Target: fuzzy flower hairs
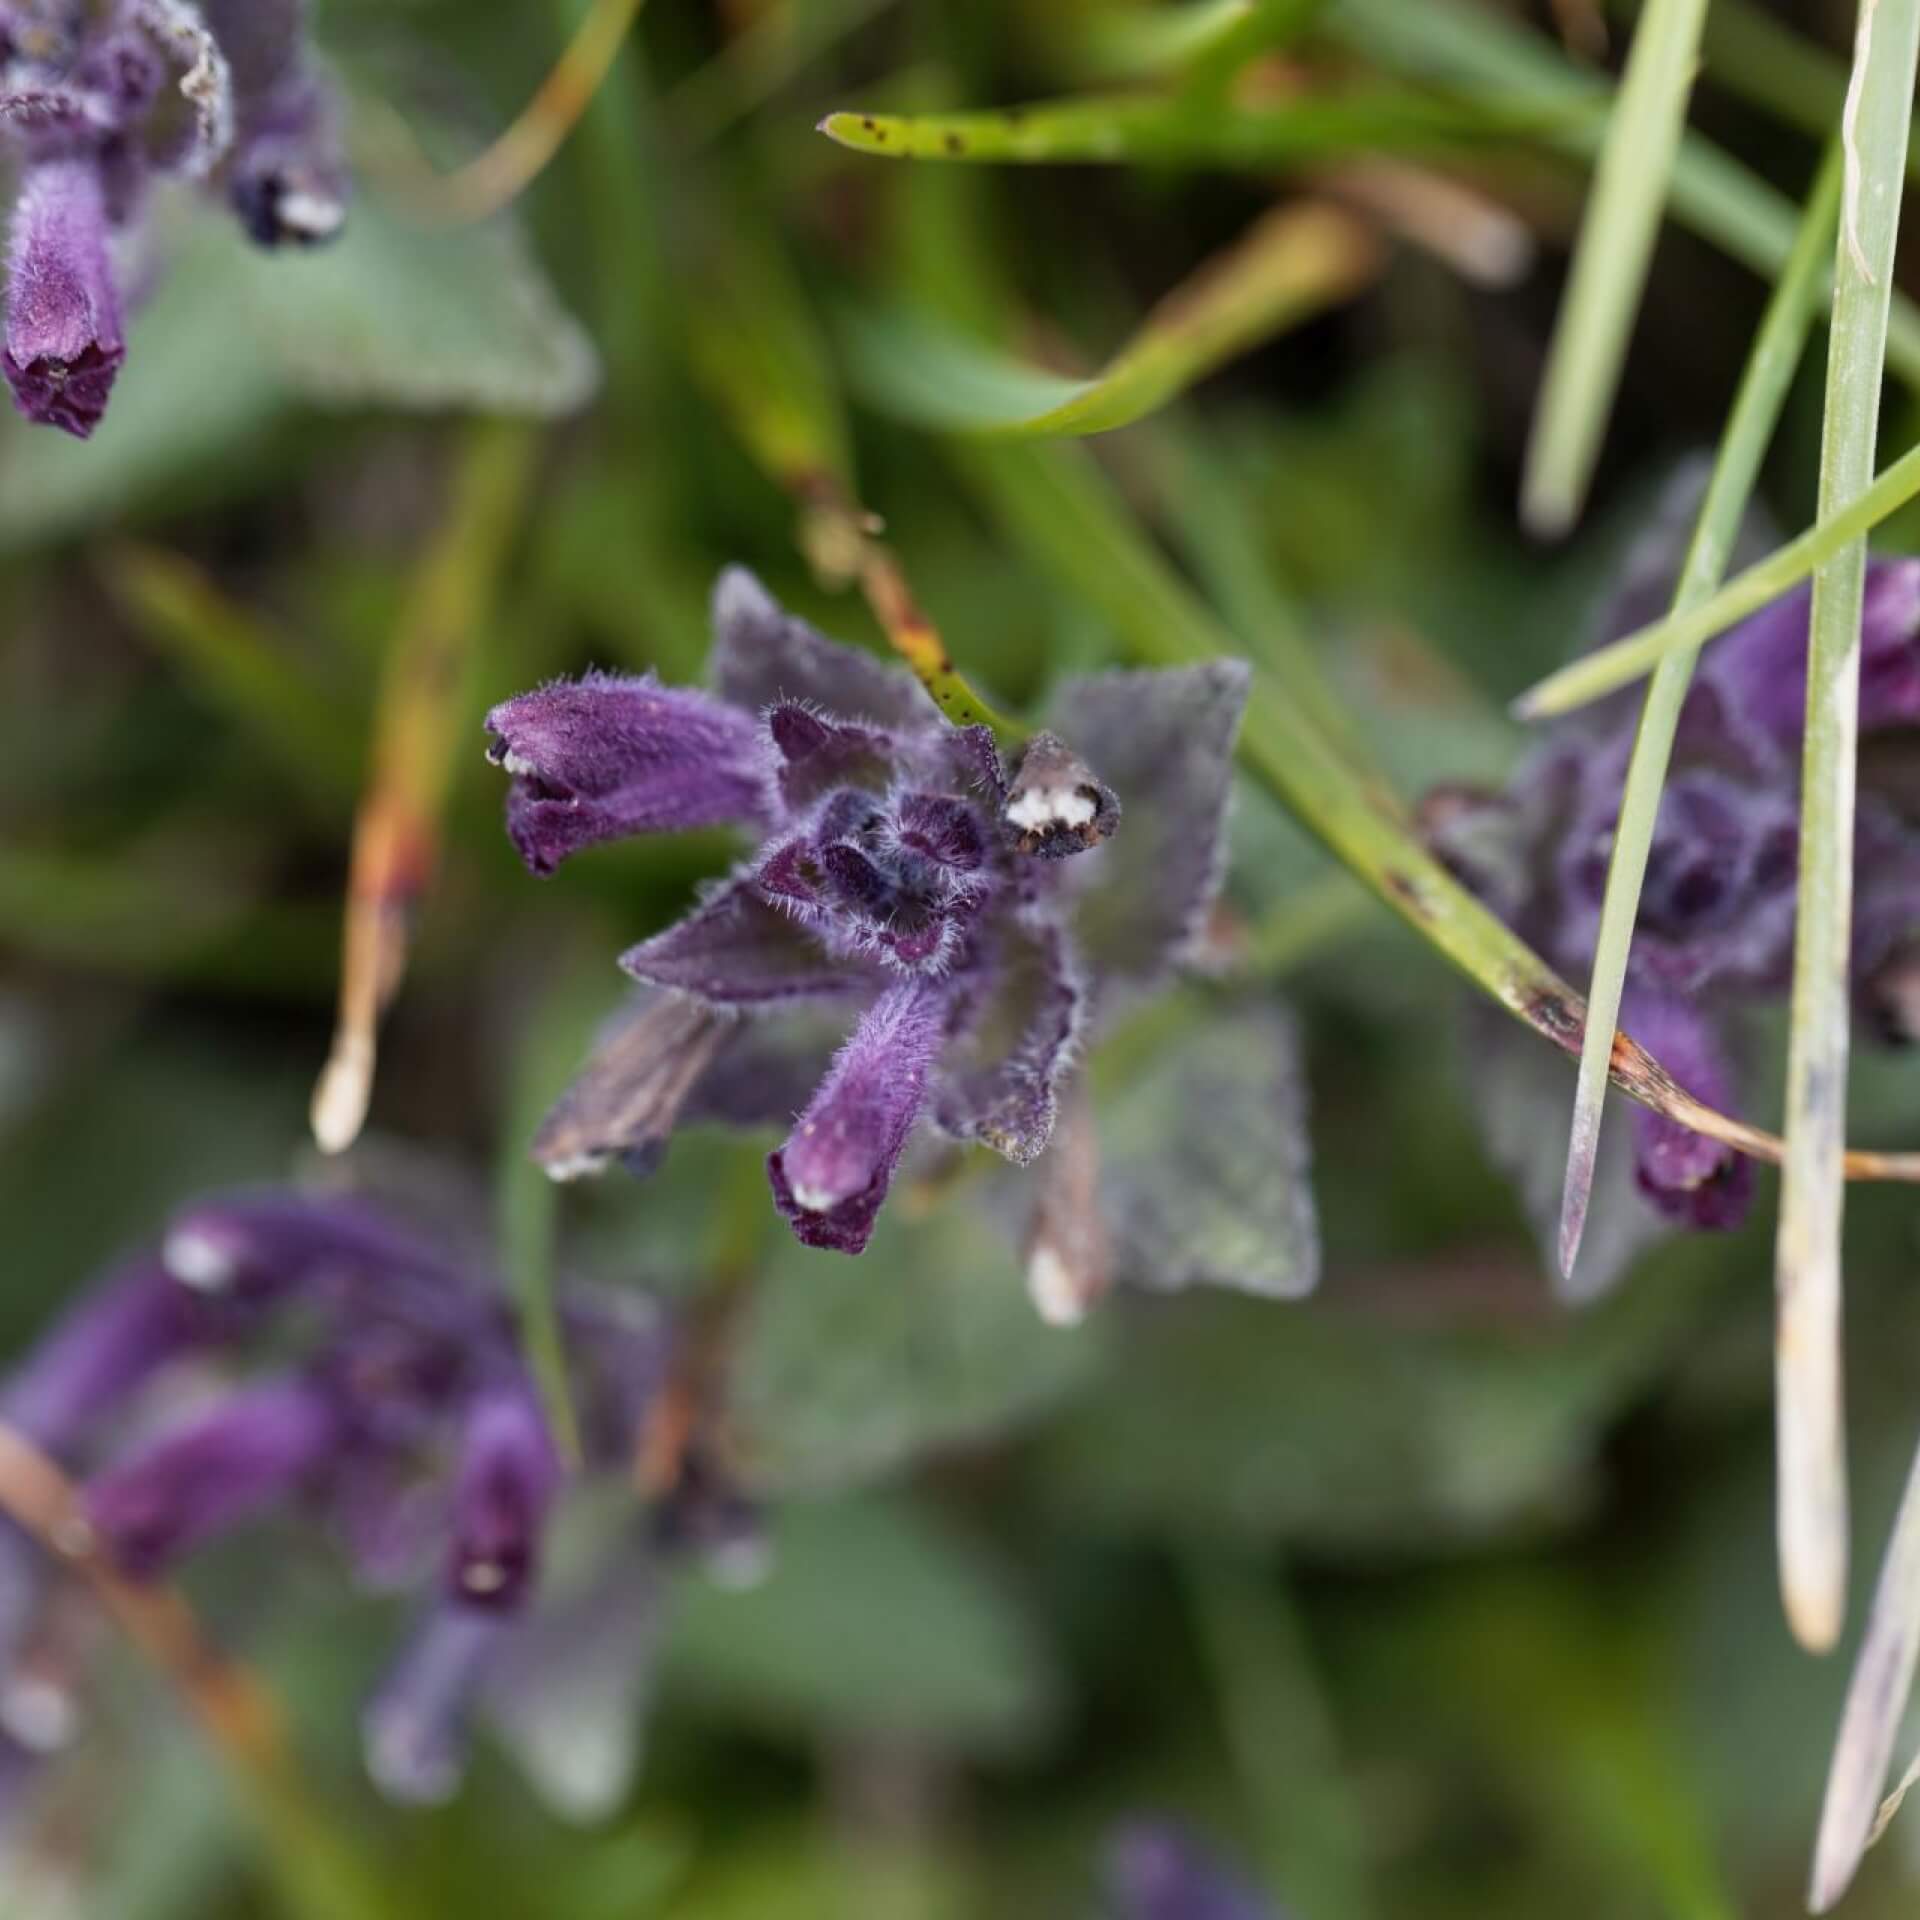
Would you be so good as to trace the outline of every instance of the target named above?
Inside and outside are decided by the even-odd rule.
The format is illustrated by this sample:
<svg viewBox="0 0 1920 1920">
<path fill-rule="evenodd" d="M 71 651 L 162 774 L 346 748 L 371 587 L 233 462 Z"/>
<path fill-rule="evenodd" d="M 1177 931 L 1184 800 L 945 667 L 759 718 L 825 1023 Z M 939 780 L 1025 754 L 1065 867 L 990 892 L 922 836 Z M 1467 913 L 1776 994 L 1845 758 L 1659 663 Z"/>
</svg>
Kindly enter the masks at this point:
<svg viewBox="0 0 1920 1920">
<path fill-rule="evenodd" d="M 307 50 L 304 0 L 0 0 L 0 140 L 13 150 L 18 182 L 9 235 L 3 368 L 18 411 L 31 420 L 88 438 L 100 421 L 125 353 L 121 254 L 147 214 L 154 182 L 171 174 L 222 191 L 249 236 L 262 245 L 314 244 L 334 237 L 345 219 L 347 185 L 336 103 Z"/>
<path fill-rule="evenodd" d="M 1022 1167 L 1047 1149 L 1093 1020 L 1126 997 L 1159 986 L 1196 945 L 1218 888 L 1232 749 L 1248 682 L 1241 662 L 1070 679 L 1009 769 L 989 728 L 950 726 L 910 674 L 825 638 L 780 609 L 751 575 L 735 568 L 718 582 L 711 692 L 599 674 L 508 699 L 489 714 L 490 757 L 510 775 L 507 829 L 530 869 L 543 875 L 586 847 L 626 835 L 726 824 L 752 835 L 757 849 L 680 922 L 628 951 L 620 963 L 645 989 L 535 1148 L 562 1178 L 619 1158 L 650 1166 L 679 1117 L 792 1127 L 767 1164 L 774 1202 L 802 1243 L 856 1255 L 866 1247 L 904 1151 L 923 1121 L 951 1140 L 980 1142 Z"/>
</svg>

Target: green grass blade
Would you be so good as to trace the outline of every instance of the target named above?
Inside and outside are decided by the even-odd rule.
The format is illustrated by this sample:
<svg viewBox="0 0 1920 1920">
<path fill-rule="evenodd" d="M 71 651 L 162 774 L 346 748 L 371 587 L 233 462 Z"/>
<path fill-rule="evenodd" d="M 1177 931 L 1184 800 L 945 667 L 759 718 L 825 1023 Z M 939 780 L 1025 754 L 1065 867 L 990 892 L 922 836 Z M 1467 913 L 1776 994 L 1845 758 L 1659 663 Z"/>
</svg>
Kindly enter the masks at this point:
<svg viewBox="0 0 1920 1920">
<path fill-rule="evenodd" d="M 1826 138 L 1842 115 L 1848 83 L 1847 64 L 1824 45 L 1760 9 L 1752 0 L 1713 0 L 1703 36 L 1703 59 L 1707 77 L 1718 87 L 1821 140 Z M 1920 178 L 1920 139 L 1909 136 L 1907 167 L 1909 181 Z"/>
<path fill-rule="evenodd" d="M 1456 0 L 1338 0 L 1325 17 L 1328 31 L 1354 53 L 1411 77 L 1459 89 L 1492 106 L 1521 97 L 1532 103 L 1603 105 L 1609 90 L 1606 81 L 1574 65 L 1545 37 L 1515 25 L 1490 9 Z M 1776 278 L 1788 260 L 1798 223 L 1798 209 L 1777 191 L 1696 133 L 1681 138 L 1671 177 L 1670 213 L 1679 223 L 1765 278 Z M 1920 383 L 1920 309 L 1896 295 L 1889 338 L 1888 364 L 1910 383 Z M 1604 114 L 1567 114 L 1545 136 L 1568 156 L 1590 162 L 1598 155 L 1606 127 Z"/>
<path fill-rule="evenodd" d="M 360 753 L 349 716 L 333 705 L 272 625 L 226 596 L 204 570 L 185 558 L 153 547 L 129 544 L 111 549 L 102 567 L 108 589 L 140 633 L 278 759 L 309 797 L 329 815 L 336 815 L 356 791 Z"/>
<path fill-rule="evenodd" d="M 1643 295 L 1696 68 L 1706 0 L 1648 0 L 1639 20 L 1601 149 L 1549 353 L 1523 480 L 1522 516 L 1535 532 L 1555 536 L 1574 524 L 1584 503 L 1621 375 L 1632 325 Z"/>
<path fill-rule="evenodd" d="M 1615 832 L 1588 996 L 1589 1013 L 1576 1091 L 1559 1237 L 1559 1259 L 1563 1280 L 1571 1282 L 1591 1192 L 1613 1036 L 1617 1024 L 1637 911 L 1672 747 L 1696 656 L 1685 651 L 1665 658 L 1657 668 L 1643 705 Z M 1810 194 L 1799 237 L 1756 337 L 1676 590 L 1673 606 L 1679 612 L 1706 599 L 1721 578 L 1804 348 L 1816 307 L 1819 278 L 1834 229 L 1841 181 L 1841 152 L 1833 147 Z"/>
<path fill-rule="evenodd" d="M 1844 1616 L 1847 1554 L 1847 1495 L 1841 1408 L 1840 1306 L 1853 852 L 1861 621 L 1867 553 L 1864 537 L 1835 555 L 1814 577 L 1809 641 L 1799 886 L 1776 1269 L 1778 1309 L 1776 1399 L 1780 1570 L 1789 1621 L 1803 1645 L 1824 1651 L 1836 1641 Z M 1827 515 L 1869 488 L 1873 474 L 1890 298 L 1920 31 L 1920 0 L 1861 0 L 1854 72 L 1842 125 L 1845 162 L 1820 480 L 1820 510 Z"/>
<path fill-rule="evenodd" d="M 1372 275 L 1381 256 L 1378 243 L 1364 223 L 1328 205 L 1287 205 L 1266 215 L 1229 251 L 1210 260 L 1157 306 L 1142 328 L 1096 377 L 1079 381 L 1060 378 L 907 317 L 887 316 L 856 322 L 853 352 L 895 412 L 926 426 L 1016 438 L 1090 435 L 1126 426 L 1152 412 L 1233 357 L 1355 293 Z"/>
<path fill-rule="evenodd" d="M 1602 100 L 1594 94 L 1463 103 L 1409 90 L 1381 89 L 1332 97 L 1305 98 L 1267 109 L 1221 107 L 1204 115 L 1191 112 L 1181 100 L 1151 95 L 1092 96 L 995 110 L 905 116 L 843 111 L 826 115 L 817 129 L 850 150 L 883 158 L 986 164 L 1140 164 L 1268 170 L 1362 152 L 1436 150 L 1560 132 L 1576 119 L 1597 119 Z"/>
<path fill-rule="evenodd" d="M 1516 717 L 1532 722 L 1562 714 L 1600 698 L 1640 678 L 1671 654 L 1696 649 L 1788 592 L 1920 494 L 1920 448 L 1914 448 L 1887 467 L 1873 484 L 1846 504 L 1819 518 L 1811 528 L 1735 576 L 1725 587 L 1695 608 L 1668 616 L 1587 655 L 1542 680 L 1512 703 Z"/>
</svg>

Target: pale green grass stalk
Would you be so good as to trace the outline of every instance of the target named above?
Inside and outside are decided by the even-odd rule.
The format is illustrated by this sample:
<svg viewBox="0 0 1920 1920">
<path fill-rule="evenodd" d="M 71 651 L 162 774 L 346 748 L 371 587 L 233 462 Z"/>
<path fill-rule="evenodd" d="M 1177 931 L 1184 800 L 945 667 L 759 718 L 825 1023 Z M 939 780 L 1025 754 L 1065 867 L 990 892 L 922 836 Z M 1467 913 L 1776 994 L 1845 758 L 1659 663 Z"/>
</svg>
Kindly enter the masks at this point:
<svg viewBox="0 0 1920 1920">
<path fill-rule="evenodd" d="M 1888 466 L 1868 489 L 1738 575 L 1718 592 L 1692 610 L 1666 617 L 1589 654 L 1541 680 L 1513 703 L 1512 711 L 1519 720 L 1535 721 L 1562 714 L 1599 699 L 1643 676 L 1669 654 L 1696 649 L 1791 590 L 1920 494 L 1920 449 L 1916 447 Z"/>
<path fill-rule="evenodd" d="M 1549 354 L 1523 478 L 1522 517 L 1535 532 L 1557 536 L 1573 524 L 1585 503 L 1651 263 L 1697 63 L 1706 0 L 1646 0 L 1601 147 Z"/>
<path fill-rule="evenodd" d="M 1696 655 L 1685 652 L 1667 655 L 1656 670 L 1643 705 L 1613 843 L 1588 997 L 1589 1014 L 1577 1082 L 1559 1238 L 1562 1280 L 1571 1283 L 1590 1196 L 1610 1062 L 1638 906 L 1673 744 Z M 1842 154 L 1834 144 L 1810 193 L 1799 236 L 1755 340 L 1675 593 L 1677 613 L 1706 600 L 1723 575 L 1763 460 L 1802 355 L 1816 306 L 1820 273 L 1834 232 L 1842 175 Z"/>
<path fill-rule="evenodd" d="M 1844 1619 L 1848 1544 L 1840 1343 L 1844 1141 L 1849 1038 L 1849 977 L 1861 618 L 1868 548 L 1861 537 L 1833 557 L 1815 576 L 1809 638 L 1798 903 L 1776 1269 L 1777 1296 L 1776 1409 L 1779 1544 L 1782 1584 L 1789 1622 L 1802 1644 L 1820 1652 L 1834 1645 Z M 1854 70 L 1842 126 L 1845 162 L 1820 480 L 1820 511 L 1827 515 L 1865 491 L 1872 481 L 1896 243 L 1920 32 L 1920 0 L 1861 0 Z"/>
</svg>

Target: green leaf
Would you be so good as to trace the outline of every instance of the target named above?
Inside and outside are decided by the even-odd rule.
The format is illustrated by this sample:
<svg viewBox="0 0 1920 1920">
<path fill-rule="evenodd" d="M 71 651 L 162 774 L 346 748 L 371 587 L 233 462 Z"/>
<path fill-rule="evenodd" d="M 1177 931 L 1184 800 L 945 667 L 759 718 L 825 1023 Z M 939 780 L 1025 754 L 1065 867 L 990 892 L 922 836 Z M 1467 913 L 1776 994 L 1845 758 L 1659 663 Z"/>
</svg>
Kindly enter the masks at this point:
<svg viewBox="0 0 1920 1920">
<path fill-rule="evenodd" d="M 1558 1266 L 1563 1279 L 1570 1282 L 1583 1231 L 1599 1142 L 1602 1106 L 1640 896 L 1656 825 L 1666 772 L 1692 674 L 1694 654 L 1681 652 L 1660 662 L 1643 704 L 1614 835 L 1588 996 L 1589 1018 L 1581 1053 L 1558 1233 Z M 1674 595 L 1674 609 L 1682 612 L 1705 599 L 1723 575 L 1805 345 L 1813 315 L 1817 277 L 1833 229 L 1840 185 L 1840 153 L 1835 146 L 1810 196 L 1793 257 L 1784 271 L 1754 343 Z M 1583 1291 L 1602 1283 L 1589 1272 Z"/>
<path fill-rule="evenodd" d="M 1154 411 L 1232 358 L 1356 292 L 1377 265 L 1378 246 L 1363 224 L 1328 205 L 1284 205 L 1260 220 L 1233 249 L 1205 263 L 1187 283 L 1163 299 L 1140 331 L 1098 374 L 1086 380 L 1067 380 L 943 333 L 907 314 L 856 320 L 850 349 L 869 381 L 901 416 L 929 426 L 1011 438 L 1090 435 L 1125 426 Z"/>
<path fill-rule="evenodd" d="M 1264 109 L 1226 107 L 1198 116 L 1178 100 L 1151 95 L 1096 96 L 987 111 L 907 116 L 844 111 L 827 115 L 818 129 L 842 146 L 876 157 L 984 164 L 1074 164 L 1149 165 L 1264 170 L 1302 165 L 1361 152 L 1439 150 L 1558 130 L 1571 119 L 1591 117 L 1591 99 L 1456 104 L 1411 90 L 1381 90 L 1299 100 Z"/>
<path fill-rule="evenodd" d="M 1623 77 L 1608 122 L 1546 365 L 1523 481 L 1523 517 L 1540 534 L 1561 533 L 1577 519 L 1589 487 L 1649 269 L 1691 91 L 1707 0 L 1648 0 L 1639 17 Z"/>
<path fill-rule="evenodd" d="M 1313 1290 L 1319 1275 L 1318 1226 L 1310 1184 L 1304 1084 L 1291 1023 L 1272 1009 L 1241 1007 L 1205 1015 L 1123 1075 L 1106 1073 L 1097 1110 L 1104 1210 L 1115 1248 L 1118 1276 L 1134 1286 L 1169 1291 L 1197 1285 L 1222 1286 L 1272 1298 L 1298 1298 Z"/>
<path fill-rule="evenodd" d="M 1824 1652 L 1838 1637 L 1846 1610 L 1847 1504 L 1841 1406 L 1840 1306 L 1854 826 L 1861 620 L 1868 548 L 1862 537 L 1834 556 L 1814 577 L 1810 620 L 1799 880 L 1776 1277 L 1778 1312 L 1776 1393 L 1782 1582 L 1789 1621 L 1803 1645 Z M 1845 161 L 1821 462 L 1819 510 L 1826 517 L 1869 489 L 1873 473 L 1902 190 L 1920 36 L 1920 0 L 1861 0 L 1853 79 L 1842 126 Z"/>
<path fill-rule="evenodd" d="M 361 196 L 339 241 L 311 251 L 254 248 L 232 222 L 195 207 L 174 207 L 160 230 L 173 243 L 158 296 L 133 319 L 127 361 L 101 429 L 85 445 L 8 418 L 0 432 L 0 543 L 21 545 L 92 524 L 178 487 L 217 461 L 258 445 L 268 427 L 301 405 L 479 411 L 543 417 L 574 412 L 590 398 L 598 382 L 598 357 L 546 281 L 516 223 L 507 215 L 479 226 L 426 228 L 410 224 L 371 194 Z"/>
<path fill-rule="evenodd" d="M 1269 1304 L 1204 1293 L 1125 1317 L 1100 1384 L 1051 1427 L 1039 1446 L 1038 1474 L 1052 1514 L 1080 1530 L 1185 1541 L 1214 1537 L 1293 1542 L 1331 1552 L 1407 1553 L 1535 1529 L 1575 1510 L 1594 1470 L 1601 1429 L 1697 1327 L 1705 1300 L 1697 1278 L 1662 1263 L 1579 1317 L 1529 1323 L 1404 1321 L 1325 1298 L 1276 1314 Z"/>
<path fill-rule="evenodd" d="M 1054 1724 L 1060 1708 L 1060 1676 L 1001 1570 L 984 1552 L 921 1506 L 897 1497 L 787 1503 L 776 1521 L 771 1572 L 745 1590 L 684 1582 L 662 1653 L 663 1679 L 709 1708 L 780 1735 L 810 1737 L 854 1734 L 916 1738 L 968 1753 L 1000 1754 L 1028 1747 Z"/>
<path fill-rule="evenodd" d="M 1013 1231 L 1003 1239 L 967 1212 L 952 1208 L 910 1223 L 911 1193 L 896 1193 L 867 1253 L 857 1259 L 805 1249 L 784 1235 L 769 1254 L 745 1314 L 733 1391 L 742 1444 L 756 1479 L 777 1489 L 827 1490 L 879 1476 L 929 1450 L 991 1441 L 1040 1414 L 1085 1380 L 1099 1355 L 1099 1325 L 1068 1334 L 1049 1330 L 1037 1320 L 1015 1257 Z"/>
</svg>

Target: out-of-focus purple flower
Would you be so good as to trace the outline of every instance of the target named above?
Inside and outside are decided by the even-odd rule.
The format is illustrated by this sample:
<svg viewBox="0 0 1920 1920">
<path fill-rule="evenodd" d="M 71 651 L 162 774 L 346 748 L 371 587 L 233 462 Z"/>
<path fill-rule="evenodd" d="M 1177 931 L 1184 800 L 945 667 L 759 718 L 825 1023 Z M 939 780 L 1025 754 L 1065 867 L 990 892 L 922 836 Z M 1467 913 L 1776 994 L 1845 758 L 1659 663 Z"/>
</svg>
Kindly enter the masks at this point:
<svg viewBox="0 0 1920 1920">
<path fill-rule="evenodd" d="M 1164 1820 L 1139 1820 L 1124 1827 L 1110 1843 L 1106 1864 L 1107 1920 L 1282 1920 L 1278 1910 L 1260 1898 L 1218 1861 L 1185 1828 Z"/>
<path fill-rule="evenodd" d="M 791 1127 L 768 1167 L 777 1207 L 806 1244 L 854 1254 L 865 1248 L 901 1157 L 922 1117 L 951 1139 L 982 1142 L 1021 1166 L 1042 1154 L 1093 1017 L 1134 993 L 1155 988 L 1193 951 L 1218 888 L 1232 752 L 1248 678 L 1240 662 L 1069 680 L 1010 770 L 986 727 L 951 727 L 910 674 L 828 640 L 783 612 L 747 572 L 731 569 L 715 589 L 712 694 L 598 676 L 522 696 L 493 710 L 491 757 L 511 774 L 508 830 L 535 872 L 615 833 L 734 821 L 761 834 L 760 848 L 680 922 L 627 952 L 621 964 L 652 992 L 604 1038 L 584 1077 L 543 1131 L 538 1154 L 560 1178 L 624 1157 L 650 1167 L 682 1114 Z M 823 1013 L 851 1034 L 836 1051 L 820 1046 Z M 671 1011 L 692 1001 L 706 1020 Z"/>
<path fill-rule="evenodd" d="M 1703 653 L 1682 717 L 1647 865 L 1621 1021 L 1695 1095 L 1724 1111 L 1738 1104 L 1732 1021 L 1740 1006 L 1779 996 L 1790 977 L 1796 904 L 1800 769 L 1810 595 L 1804 589 L 1758 612 Z M 1422 815 L 1434 847 L 1456 872 L 1570 978 L 1590 971 L 1638 706 L 1625 700 L 1558 725 L 1502 793 L 1476 795 L 1452 788 L 1431 798 Z M 1920 826 L 1896 784 L 1880 787 L 1871 757 L 1864 758 L 1856 826 L 1854 964 L 1857 995 L 1883 1032 L 1898 1025 L 1899 958 L 1920 928 Z M 1635 1182 L 1647 1203 L 1680 1226 L 1718 1230 L 1738 1225 L 1749 1210 L 1755 1179 L 1750 1160 L 1639 1107 L 1632 1114 Z M 1876 560 L 1869 565 L 1862 630 L 1861 735 L 1867 739 L 1920 721 L 1920 560 Z"/>
<path fill-rule="evenodd" d="M 86 439 L 97 428 L 125 353 L 121 293 L 114 267 L 115 238 L 143 220 L 154 178 L 171 174 L 224 190 L 248 232 L 265 244 L 329 239 L 345 219 L 346 177 L 333 96 L 306 49 L 304 4 L 279 0 L 43 0 L 0 34 L 0 136 L 19 163 L 20 183 L 11 220 L 4 367 L 18 409 L 28 418 Z"/>
<path fill-rule="evenodd" d="M 569 1769 L 541 1697 L 540 1669 L 551 1666 L 567 1699 L 638 1705 L 651 1683 L 616 1663 L 650 1659 L 660 1598 L 652 1563 L 658 1555 L 738 1552 L 757 1535 L 757 1512 L 705 1448 L 651 1508 L 633 1503 L 570 1554 L 551 1594 L 543 1549 L 564 1499 L 588 1478 L 626 1486 L 669 1375 L 673 1340 L 663 1317 L 643 1299 L 567 1288 L 558 1302 L 582 1450 L 577 1471 L 562 1463 L 498 1282 L 480 1258 L 362 1198 L 271 1190 L 211 1200 L 182 1210 L 153 1254 L 131 1260 L 91 1291 L 0 1388 L 0 1414 L 84 1473 L 82 1510 L 102 1549 L 132 1578 L 152 1577 L 221 1535 L 274 1511 L 323 1521 L 368 1588 L 420 1590 L 417 1628 L 366 1710 L 366 1756 L 377 1783 L 405 1800 L 442 1799 L 458 1785 L 471 1724 L 488 1720 L 538 1777 L 556 1779 L 567 1811 L 601 1811 L 629 1774 L 638 1730 L 630 1723 L 595 1728 L 596 1764 Z M 47 1610 L 53 1570 L 25 1535 L 0 1530 L 0 1732 L 9 1673 Z M 156 1418 L 148 1386 L 169 1362 L 186 1357 Z M 640 1618 L 644 1634 L 592 1625 Z M 576 1644 L 557 1623 L 586 1622 Z M 176 1391 L 198 1384 L 183 1410 Z M 580 1512 L 605 1513 L 597 1494 Z"/>
<path fill-rule="evenodd" d="M 449 1584 L 471 1605 L 508 1611 L 522 1604 L 531 1581 L 549 1508 L 559 1488 L 560 1464 L 542 1412 L 526 1380 L 513 1380 L 480 1389 L 466 1410 L 452 1510 L 453 1537 Z"/>
<path fill-rule="evenodd" d="M 343 1438 L 339 1408 L 318 1383 L 298 1378 L 270 1382 L 231 1394 L 200 1415 L 89 1482 L 84 1503 L 87 1520 L 117 1562 L 135 1576 L 156 1573 L 210 1537 L 267 1508 L 312 1478 Z"/>
</svg>

